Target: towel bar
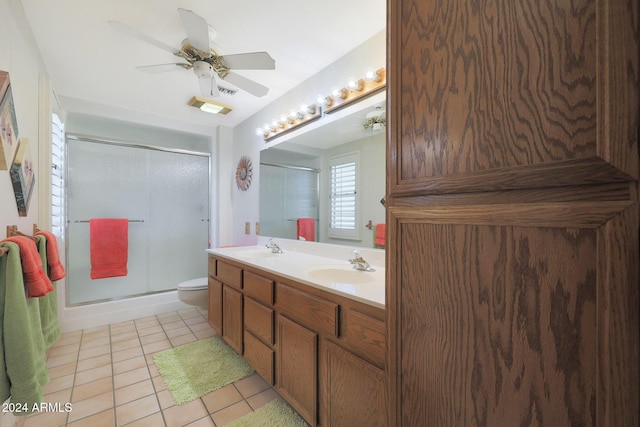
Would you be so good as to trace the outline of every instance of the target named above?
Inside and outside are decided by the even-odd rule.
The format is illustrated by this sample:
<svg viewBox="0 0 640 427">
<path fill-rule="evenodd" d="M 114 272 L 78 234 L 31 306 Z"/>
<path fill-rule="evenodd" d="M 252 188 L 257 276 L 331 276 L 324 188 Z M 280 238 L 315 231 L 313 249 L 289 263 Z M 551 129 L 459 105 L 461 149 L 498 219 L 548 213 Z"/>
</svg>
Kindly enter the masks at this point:
<svg viewBox="0 0 640 427">
<path fill-rule="evenodd" d="M 74 220 L 74 223 L 88 223 L 91 221 L 89 220 Z M 128 222 L 146 222 L 143 220 L 128 220 Z"/>
</svg>

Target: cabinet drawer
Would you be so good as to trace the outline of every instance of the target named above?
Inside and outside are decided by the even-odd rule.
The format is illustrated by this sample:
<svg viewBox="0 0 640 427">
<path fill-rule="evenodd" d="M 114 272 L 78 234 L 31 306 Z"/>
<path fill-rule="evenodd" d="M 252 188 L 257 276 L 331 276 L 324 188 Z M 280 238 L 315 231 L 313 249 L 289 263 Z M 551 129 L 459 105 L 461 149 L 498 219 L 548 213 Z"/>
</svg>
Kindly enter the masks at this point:
<svg viewBox="0 0 640 427">
<path fill-rule="evenodd" d="M 315 330 L 321 330 L 330 333 L 337 337 L 339 335 L 338 326 L 338 317 L 339 305 L 307 293 L 282 284 L 278 282 L 277 287 L 276 303 L 280 311 L 301 324 Z"/>
<path fill-rule="evenodd" d="M 260 341 L 249 332 L 245 332 L 244 339 L 244 357 L 246 360 L 267 383 L 274 386 L 274 351 Z"/>
<path fill-rule="evenodd" d="M 273 289 L 273 280 L 261 276 L 247 271 L 244 272 L 244 286 L 245 294 L 264 304 L 273 305 L 273 298 L 274 294 Z"/>
<path fill-rule="evenodd" d="M 208 274 L 213 277 L 216 277 L 216 259 L 210 256 L 208 259 Z"/>
<path fill-rule="evenodd" d="M 257 337 L 267 344 L 274 344 L 274 311 L 248 297 L 245 297 L 244 306 L 244 319 L 245 329 L 253 333 Z"/>
<path fill-rule="evenodd" d="M 385 335 L 385 322 L 353 310 L 347 310 L 344 314 L 343 335 L 349 346 L 356 354 L 370 361 L 379 367 L 384 369 L 385 363 L 386 342 Z"/>
<path fill-rule="evenodd" d="M 217 263 L 217 278 L 223 283 L 234 287 L 238 289 L 242 289 L 242 269 L 218 260 Z"/>
</svg>

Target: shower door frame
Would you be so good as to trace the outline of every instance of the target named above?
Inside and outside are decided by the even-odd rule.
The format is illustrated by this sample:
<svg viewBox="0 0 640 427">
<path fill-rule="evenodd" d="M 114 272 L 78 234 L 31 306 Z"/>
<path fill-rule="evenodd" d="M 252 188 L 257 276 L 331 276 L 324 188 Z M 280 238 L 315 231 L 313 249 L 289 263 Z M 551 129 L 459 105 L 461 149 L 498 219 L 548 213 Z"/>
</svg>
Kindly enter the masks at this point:
<svg viewBox="0 0 640 427">
<path fill-rule="evenodd" d="M 64 171 L 64 226 L 65 248 L 65 265 L 69 265 L 68 259 L 69 253 L 69 227 L 70 221 L 68 217 L 68 185 L 69 151 L 67 145 L 68 140 L 119 146 L 121 147 L 138 148 L 166 152 L 198 156 L 208 157 L 207 208 L 208 215 L 207 222 L 207 243 L 211 240 L 211 172 L 212 167 L 211 163 L 212 153 L 149 145 L 87 135 L 83 134 L 67 133 L 65 136 L 65 147 L 64 154 L 65 158 Z M 175 289 L 170 289 L 151 291 L 130 295 L 111 297 L 82 302 L 70 303 L 69 286 L 68 278 L 65 282 L 65 307 L 77 307 L 107 302 L 123 300 L 144 296 L 160 294 L 175 291 Z"/>
</svg>

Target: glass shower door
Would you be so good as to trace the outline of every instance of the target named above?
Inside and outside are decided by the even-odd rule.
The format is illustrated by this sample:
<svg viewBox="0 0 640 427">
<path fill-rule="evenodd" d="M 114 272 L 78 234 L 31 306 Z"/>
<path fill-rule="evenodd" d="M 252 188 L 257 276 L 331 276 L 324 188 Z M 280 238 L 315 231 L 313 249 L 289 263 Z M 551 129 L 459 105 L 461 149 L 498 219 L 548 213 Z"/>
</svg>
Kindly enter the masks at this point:
<svg viewBox="0 0 640 427">
<path fill-rule="evenodd" d="M 207 275 L 207 264 L 209 201 L 209 156 L 158 150 L 129 145 L 93 142 L 70 139 L 67 143 L 67 303 L 71 305 L 115 299 L 175 289 L 179 282 Z M 128 276 L 91 280 L 90 275 L 89 222 L 93 218 L 125 218 L 130 219 L 128 233 Z"/>
</svg>

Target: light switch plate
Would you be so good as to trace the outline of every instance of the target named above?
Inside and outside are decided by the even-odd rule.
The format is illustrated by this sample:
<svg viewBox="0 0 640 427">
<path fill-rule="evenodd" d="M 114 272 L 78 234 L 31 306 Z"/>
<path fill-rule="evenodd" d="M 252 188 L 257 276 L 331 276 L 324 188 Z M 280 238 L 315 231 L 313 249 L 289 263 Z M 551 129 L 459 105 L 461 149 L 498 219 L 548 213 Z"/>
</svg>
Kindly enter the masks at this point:
<svg viewBox="0 0 640 427">
<path fill-rule="evenodd" d="M 256 235 L 260 235 L 260 222 L 258 221 L 256 221 L 255 225 L 255 229 Z"/>
<path fill-rule="evenodd" d="M 245 234 L 249 235 L 250 234 L 250 230 L 251 226 L 249 221 L 245 222 Z"/>
</svg>

